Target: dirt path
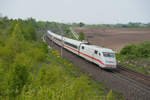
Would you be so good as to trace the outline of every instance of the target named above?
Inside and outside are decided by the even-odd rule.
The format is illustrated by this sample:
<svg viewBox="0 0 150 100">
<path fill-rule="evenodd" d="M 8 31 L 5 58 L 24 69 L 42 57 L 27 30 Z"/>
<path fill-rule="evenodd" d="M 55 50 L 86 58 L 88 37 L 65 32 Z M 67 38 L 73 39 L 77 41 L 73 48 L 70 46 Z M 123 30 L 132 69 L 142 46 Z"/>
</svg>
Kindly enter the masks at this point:
<svg viewBox="0 0 150 100">
<path fill-rule="evenodd" d="M 76 27 L 73 29 L 77 32 L 83 31 L 84 32 L 86 37 L 90 43 L 91 42 L 93 44 L 101 46 L 108 48 L 110 48 L 116 51 L 120 51 L 125 45 L 132 44 L 141 43 L 139 42 L 147 41 L 149 40 L 150 42 L 150 28 L 100 28 L 102 27 L 96 28 L 90 28 L 86 27 L 80 28 L 81 27 Z"/>
</svg>

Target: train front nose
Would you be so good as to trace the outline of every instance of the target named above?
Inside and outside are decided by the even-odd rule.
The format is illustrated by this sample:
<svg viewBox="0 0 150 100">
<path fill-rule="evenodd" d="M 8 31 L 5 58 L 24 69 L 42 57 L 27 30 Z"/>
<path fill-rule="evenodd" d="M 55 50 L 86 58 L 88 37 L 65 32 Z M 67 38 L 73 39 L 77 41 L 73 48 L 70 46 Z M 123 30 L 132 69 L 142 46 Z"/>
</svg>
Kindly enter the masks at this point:
<svg viewBox="0 0 150 100">
<path fill-rule="evenodd" d="M 106 59 L 105 62 L 105 67 L 109 69 L 115 69 L 116 67 L 116 60 L 114 59 Z"/>
<path fill-rule="evenodd" d="M 113 64 L 109 65 L 111 64 L 107 65 L 105 65 L 105 68 L 108 69 L 116 69 L 116 65 L 111 65 Z"/>
</svg>

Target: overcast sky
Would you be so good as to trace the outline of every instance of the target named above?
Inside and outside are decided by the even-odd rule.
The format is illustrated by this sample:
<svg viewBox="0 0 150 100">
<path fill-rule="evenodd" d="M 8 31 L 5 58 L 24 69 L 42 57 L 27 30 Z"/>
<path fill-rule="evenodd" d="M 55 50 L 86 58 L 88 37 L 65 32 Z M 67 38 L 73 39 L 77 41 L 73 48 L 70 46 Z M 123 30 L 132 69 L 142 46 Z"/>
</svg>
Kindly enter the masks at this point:
<svg viewBox="0 0 150 100">
<path fill-rule="evenodd" d="M 55 21 L 68 23 L 77 22 L 82 22 L 90 24 L 107 24 L 135 22 L 143 22 L 145 23 L 150 22 L 150 0 L 0 0 L 0 12 L 3 16 L 7 16 L 10 18 L 22 18 L 24 19 L 30 17 L 36 18 L 37 20 L 50 21 Z"/>
</svg>

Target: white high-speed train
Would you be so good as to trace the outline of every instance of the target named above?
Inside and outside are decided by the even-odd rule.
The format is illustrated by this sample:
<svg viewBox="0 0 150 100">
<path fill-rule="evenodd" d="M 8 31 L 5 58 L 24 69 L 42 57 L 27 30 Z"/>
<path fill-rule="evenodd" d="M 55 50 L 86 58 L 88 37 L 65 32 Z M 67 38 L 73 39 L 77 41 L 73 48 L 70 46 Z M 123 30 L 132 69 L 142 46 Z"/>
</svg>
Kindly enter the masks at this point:
<svg viewBox="0 0 150 100">
<path fill-rule="evenodd" d="M 105 48 L 98 46 L 94 45 L 90 45 L 88 42 L 84 42 L 75 40 L 61 36 L 62 35 L 58 35 L 50 31 L 46 31 L 49 33 L 47 34 L 48 38 L 49 38 L 57 44 L 70 51 L 77 55 L 82 57 L 89 61 L 90 61 L 96 64 L 102 68 L 107 69 L 115 69 L 116 67 L 116 60 L 114 51 L 113 51 L 110 49 Z"/>
</svg>

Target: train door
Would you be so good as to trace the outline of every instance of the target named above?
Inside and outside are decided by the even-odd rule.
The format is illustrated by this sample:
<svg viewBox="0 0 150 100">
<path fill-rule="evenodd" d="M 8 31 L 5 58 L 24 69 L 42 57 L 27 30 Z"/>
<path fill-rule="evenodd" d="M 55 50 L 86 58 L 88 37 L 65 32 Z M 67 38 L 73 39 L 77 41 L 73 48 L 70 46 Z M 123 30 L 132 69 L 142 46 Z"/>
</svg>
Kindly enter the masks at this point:
<svg viewBox="0 0 150 100">
<path fill-rule="evenodd" d="M 80 48 L 79 53 L 80 56 L 85 58 L 85 54 L 84 56 L 86 49 L 85 51 L 85 47 L 82 43 L 79 47 Z"/>
<path fill-rule="evenodd" d="M 79 56 L 84 57 L 82 58 L 88 59 L 87 56 L 88 58 L 87 54 L 87 50 L 85 49 L 87 49 L 85 45 L 83 44 L 82 43 L 79 47 Z"/>
<path fill-rule="evenodd" d="M 99 63 L 97 61 L 98 57 L 98 50 L 94 50 L 93 57 L 93 62 L 97 64 Z"/>
<path fill-rule="evenodd" d="M 100 66 L 102 66 L 102 63 L 103 59 L 101 58 L 103 58 L 101 54 L 98 50 L 94 50 L 94 62 Z"/>
</svg>

